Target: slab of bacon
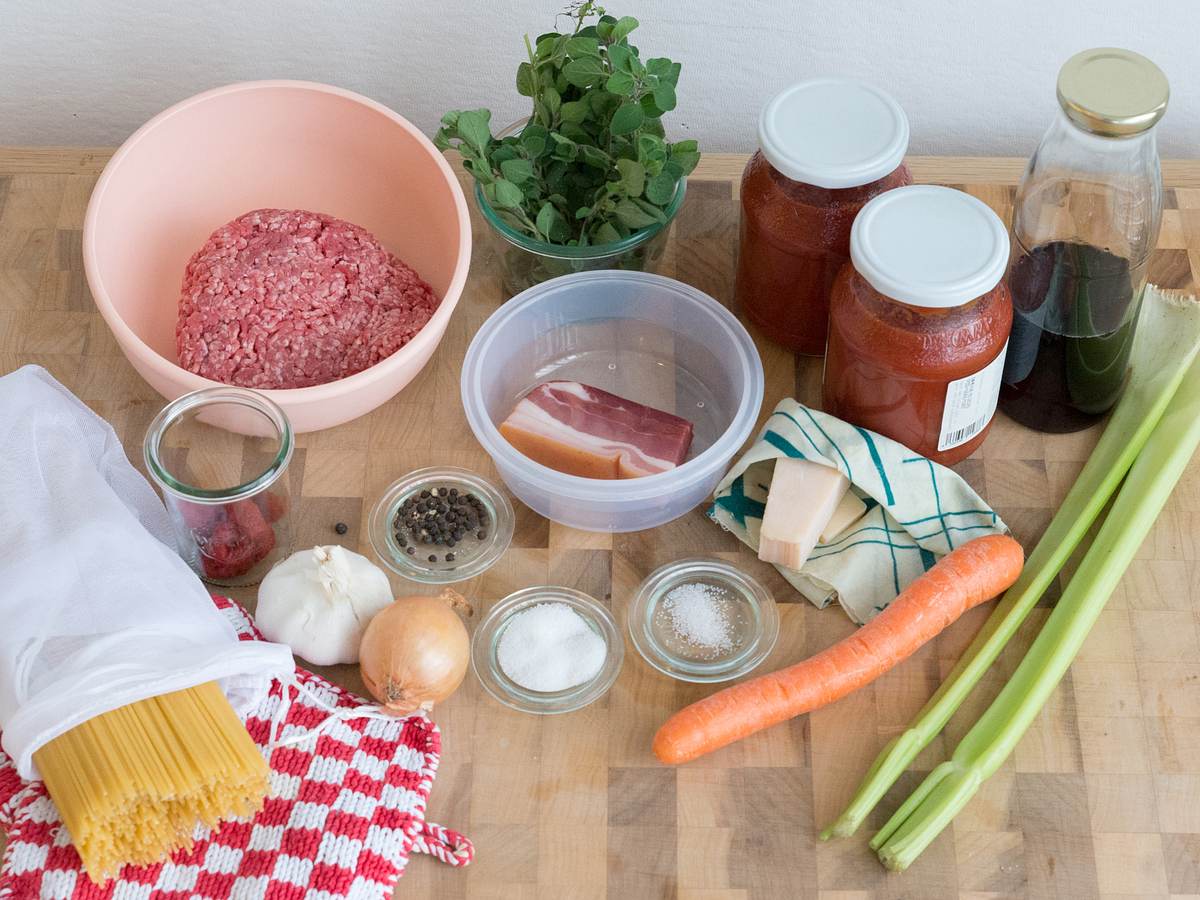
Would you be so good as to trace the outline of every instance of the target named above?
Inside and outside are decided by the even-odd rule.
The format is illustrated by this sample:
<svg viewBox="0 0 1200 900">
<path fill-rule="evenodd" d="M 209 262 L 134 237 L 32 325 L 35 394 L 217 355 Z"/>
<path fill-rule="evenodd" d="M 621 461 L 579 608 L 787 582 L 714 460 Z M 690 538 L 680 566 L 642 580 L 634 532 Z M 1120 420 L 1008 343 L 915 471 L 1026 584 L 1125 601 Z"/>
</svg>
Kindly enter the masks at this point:
<svg viewBox="0 0 1200 900">
<path fill-rule="evenodd" d="M 599 479 L 633 478 L 654 474 L 674 468 L 684 462 L 693 437 L 693 426 L 690 421 L 578 382 L 554 381 L 538 385 L 520 400 L 499 430 L 517 450 L 540 464 L 568 474 Z"/>
</svg>

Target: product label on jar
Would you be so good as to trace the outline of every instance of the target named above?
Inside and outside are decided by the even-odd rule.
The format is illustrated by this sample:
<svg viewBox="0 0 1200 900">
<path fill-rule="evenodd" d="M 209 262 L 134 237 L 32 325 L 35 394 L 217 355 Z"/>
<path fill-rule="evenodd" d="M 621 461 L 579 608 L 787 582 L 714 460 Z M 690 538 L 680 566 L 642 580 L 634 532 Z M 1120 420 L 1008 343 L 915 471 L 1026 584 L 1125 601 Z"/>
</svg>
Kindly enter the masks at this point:
<svg viewBox="0 0 1200 900">
<path fill-rule="evenodd" d="M 948 450 L 967 442 L 984 429 L 991 420 L 996 409 L 1008 344 L 1006 343 L 1000 354 L 984 368 L 972 375 L 948 383 L 938 445 L 939 452 Z"/>
</svg>

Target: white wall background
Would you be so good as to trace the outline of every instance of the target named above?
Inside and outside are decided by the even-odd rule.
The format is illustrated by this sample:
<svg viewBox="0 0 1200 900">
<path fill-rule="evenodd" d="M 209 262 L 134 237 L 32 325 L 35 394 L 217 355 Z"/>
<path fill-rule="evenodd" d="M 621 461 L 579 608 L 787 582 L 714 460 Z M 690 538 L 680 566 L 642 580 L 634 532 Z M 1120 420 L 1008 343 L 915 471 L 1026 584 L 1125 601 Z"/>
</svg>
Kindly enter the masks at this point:
<svg viewBox="0 0 1200 900">
<path fill-rule="evenodd" d="M 1029 155 L 1054 110 L 1054 79 L 1060 63 L 1076 50 L 1099 45 L 1127 46 L 1149 55 L 1167 72 L 1174 94 L 1159 136 L 1164 156 L 1200 156 L 1200 0 L 829 0 L 610 0 L 610 12 L 636 15 L 643 24 L 634 36 L 644 55 L 666 55 L 683 62 L 679 107 L 668 121 L 669 134 L 696 136 L 706 150 L 753 150 L 758 109 L 770 94 L 793 80 L 820 74 L 857 75 L 891 90 L 911 117 L 913 153 Z M 495 124 L 505 124 L 522 114 L 523 102 L 512 87 L 515 67 L 523 55 L 522 34 L 548 31 L 566 0 L 31 0 L 0 0 L 0 144 L 115 145 L 159 109 L 202 89 L 237 80 L 280 77 L 325 81 L 366 93 L 406 115 L 431 134 L 444 109 L 490 106 Z"/>
</svg>

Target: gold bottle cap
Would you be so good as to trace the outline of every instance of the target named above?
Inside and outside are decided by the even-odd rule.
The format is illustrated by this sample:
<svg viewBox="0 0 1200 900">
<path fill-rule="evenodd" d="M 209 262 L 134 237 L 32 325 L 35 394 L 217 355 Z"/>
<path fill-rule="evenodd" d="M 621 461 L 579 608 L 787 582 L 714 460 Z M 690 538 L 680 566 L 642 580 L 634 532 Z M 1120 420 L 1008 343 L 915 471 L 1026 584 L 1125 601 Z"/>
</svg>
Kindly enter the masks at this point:
<svg viewBox="0 0 1200 900">
<path fill-rule="evenodd" d="M 1060 104 L 1070 119 L 1081 128 L 1095 134 L 1114 137 L 1133 135 L 1147 130 L 1157 123 L 1165 112 L 1169 96 L 1169 85 L 1164 73 L 1149 59 L 1135 52 L 1118 48 L 1095 48 L 1080 52 L 1070 58 L 1061 68 L 1057 83 L 1057 95 Z"/>
</svg>

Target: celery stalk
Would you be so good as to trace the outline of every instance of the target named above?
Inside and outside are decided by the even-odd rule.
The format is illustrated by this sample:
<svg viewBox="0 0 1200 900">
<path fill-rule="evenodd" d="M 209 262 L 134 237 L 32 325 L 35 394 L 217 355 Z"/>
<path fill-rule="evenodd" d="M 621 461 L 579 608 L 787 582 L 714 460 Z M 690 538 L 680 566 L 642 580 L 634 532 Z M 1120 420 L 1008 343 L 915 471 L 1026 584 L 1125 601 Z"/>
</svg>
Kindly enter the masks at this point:
<svg viewBox="0 0 1200 900">
<path fill-rule="evenodd" d="M 837 819 L 821 833 L 821 840 L 852 835 L 908 766 L 941 730 L 1003 649 L 1082 540 L 1122 480 L 1163 413 L 1200 348 L 1200 305 L 1190 298 L 1168 295 L 1149 285 L 1145 293 L 1131 362 L 1132 372 L 1129 384 L 1099 441 L 1040 541 L 1029 557 L 1018 581 L 1011 587 L 945 681 L 906 731 L 887 744 L 863 779 L 853 799 Z"/>
<path fill-rule="evenodd" d="M 1098 534 L 1022 662 L 990 707 L 960 742 L 950 761 L 940 764 L 871 842 L 886 866 L 897 870 L 906 868 L 931 843 L 974 794 L 981 782 L 992 775 L 1010 754 L 1056 688 L 1158 516 L 1200 442 L 1200 362 L 1193 363 L 1161 419 L 1134 462 Z"/>
</svg>

